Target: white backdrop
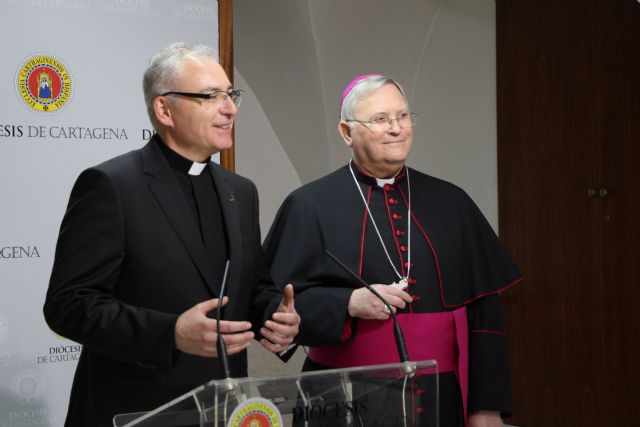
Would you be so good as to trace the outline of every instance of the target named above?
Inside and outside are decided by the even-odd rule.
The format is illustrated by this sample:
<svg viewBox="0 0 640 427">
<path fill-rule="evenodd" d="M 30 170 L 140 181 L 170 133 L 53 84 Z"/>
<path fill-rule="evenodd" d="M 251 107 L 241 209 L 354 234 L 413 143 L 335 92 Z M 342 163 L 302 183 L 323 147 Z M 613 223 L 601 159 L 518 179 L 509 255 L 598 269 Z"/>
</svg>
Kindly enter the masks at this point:
<svg viewBox="0 0 640 427">
<path fill-rule="evenodd" d="M 63 426 L 71 383 L 81 346 L 51 332 L 43 320 L 42 310 L 60 224 L 73 182 L 81 170 L 121 153 L 141 147 L 151 135 L 141 88 L 142 74 L 151 55 L 170 42 L 183 41 L 218 46 L 217 2 L 212 0 L 0 0 L 0 34 L 3 50 L 0 66 L 0 427 L 37 426 Z"/>
</svg>

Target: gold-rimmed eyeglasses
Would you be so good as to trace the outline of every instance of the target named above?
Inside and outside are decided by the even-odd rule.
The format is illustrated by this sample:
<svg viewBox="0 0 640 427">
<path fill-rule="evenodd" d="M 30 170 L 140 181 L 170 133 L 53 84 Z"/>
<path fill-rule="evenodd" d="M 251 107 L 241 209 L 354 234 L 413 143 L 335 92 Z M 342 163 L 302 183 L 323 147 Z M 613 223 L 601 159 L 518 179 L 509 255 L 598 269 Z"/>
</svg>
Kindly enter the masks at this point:
<svg viewBox="0 0 640 427">
<path fill-rule="evenodd" d="M 399 128 L 404 129 L 412 128 L 415 126 L 417 114 L 410 112 L 405 112 L 394 118 L 392 118 L 385 116 L 378 116 L 368 121 L 355 119 L 347 119 L 346 122 L 357 122 L 361 124 L 371 131 L 374 132 L 386 132 L 392 128 L 394 120 L 397 123 Z"/>
</svg>

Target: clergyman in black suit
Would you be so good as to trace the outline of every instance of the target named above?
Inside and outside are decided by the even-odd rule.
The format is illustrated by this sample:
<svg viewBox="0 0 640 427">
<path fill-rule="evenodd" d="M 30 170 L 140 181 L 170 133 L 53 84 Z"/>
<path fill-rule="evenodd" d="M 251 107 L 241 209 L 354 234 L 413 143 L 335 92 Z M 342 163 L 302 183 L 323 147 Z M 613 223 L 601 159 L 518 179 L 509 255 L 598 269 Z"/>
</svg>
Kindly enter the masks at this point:
<svg viewBox="0 0 640 427">
<path fill-rule="evenodd" d="M 289 284 L 282 292 L 273 282 L 263 260 L 258 215 L 258 199 L 255 184 L 210 162 L 211 155 L 232 146 L 232 128 L 242 92 L 234 89 L 211 48 L 175 43 L 155 54 L 144 74 L 143 85 L 148 113 L 156 132 L 147 145 L 83 171 L 76 181 L 61 225 L 52 273 L 44 307 L 45 320 L 54 331 L 83 345 L 71 392 L 66 426 L 111 426 L 114 414 L 149 411 L 212 379 L 224 377 L 215 345 L 220 331 L 230 357 L 231 376 L 247 376 L 247 348 L 255 336 L 265 348 L 285 358 L 297 334 L 300 318 L 294 308 L 293 289 Z M 212 315 L 220 302 L 218 297 L 227 259 L 230 263 L 219 332 Z"/>
</svg>

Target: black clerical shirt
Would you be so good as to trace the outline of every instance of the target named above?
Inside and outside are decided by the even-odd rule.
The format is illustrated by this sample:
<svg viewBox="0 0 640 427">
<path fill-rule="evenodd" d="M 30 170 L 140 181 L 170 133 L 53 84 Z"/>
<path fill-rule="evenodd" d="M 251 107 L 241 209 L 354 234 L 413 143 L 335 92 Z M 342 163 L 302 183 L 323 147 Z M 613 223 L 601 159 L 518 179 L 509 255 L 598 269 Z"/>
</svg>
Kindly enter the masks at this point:
<svg viewBox="0 0 640 427">
<path fill-rule="evenodd" d="M 162 143 L 158 143 L 172 169 L 187 202 L 188 209 L 195 221 L 199 224 L 200 234 L 210 260 L 210 265 L 217 280 L 213 285 L 219 289 L 222 278 L 225 262 L 228 257 L 228 243 L 221 210 L 219 197 L 210 168 L 208 164 L 202 168 L 192 168 L 194 162 L 185 158 Z M 195 173 L 201 170 L 199 174 Z"/>
</svg>

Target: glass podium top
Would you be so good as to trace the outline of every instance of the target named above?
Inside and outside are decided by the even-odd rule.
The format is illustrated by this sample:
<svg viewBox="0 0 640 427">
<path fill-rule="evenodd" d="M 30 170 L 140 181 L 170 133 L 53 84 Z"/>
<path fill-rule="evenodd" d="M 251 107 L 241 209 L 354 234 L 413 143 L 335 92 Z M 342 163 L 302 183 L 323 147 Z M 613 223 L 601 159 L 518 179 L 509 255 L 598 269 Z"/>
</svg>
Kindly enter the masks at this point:
<svg viewBox="0 0 640 427">
<path fill-rule="evenodd" d="M 417 425 L 431 427 L 438 427 L 438 369 L 435 360 L 306 372 L 289 375 L 239 378 L 210 381 L 147 413 L 121 414 L 114 417 L 114 427 L 209 426 L 283 426 L 287 425 L 304 426 L 394 426 Z"/>
</svg>

